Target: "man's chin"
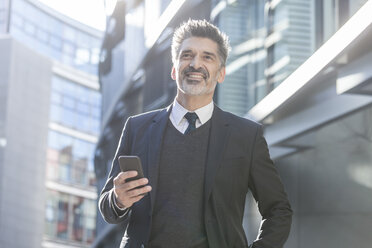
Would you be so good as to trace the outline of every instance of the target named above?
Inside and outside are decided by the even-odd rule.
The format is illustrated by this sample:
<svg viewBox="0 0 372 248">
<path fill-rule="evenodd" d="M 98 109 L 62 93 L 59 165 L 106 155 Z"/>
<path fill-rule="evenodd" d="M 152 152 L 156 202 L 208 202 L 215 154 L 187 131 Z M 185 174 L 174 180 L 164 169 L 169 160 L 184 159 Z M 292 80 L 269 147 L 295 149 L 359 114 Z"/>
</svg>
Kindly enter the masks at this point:
<svg viewBox="0 0 372 248">
<path fill-rule="evenodd" d="M 185 95 L 194 96 L 198 96 L 203 94 L 203 90 L 198 88 L 194 89 L 196 88 L 190 87 L 185 87 L 187 88 L 183 88 L 182 90 Z"/>
</svg>

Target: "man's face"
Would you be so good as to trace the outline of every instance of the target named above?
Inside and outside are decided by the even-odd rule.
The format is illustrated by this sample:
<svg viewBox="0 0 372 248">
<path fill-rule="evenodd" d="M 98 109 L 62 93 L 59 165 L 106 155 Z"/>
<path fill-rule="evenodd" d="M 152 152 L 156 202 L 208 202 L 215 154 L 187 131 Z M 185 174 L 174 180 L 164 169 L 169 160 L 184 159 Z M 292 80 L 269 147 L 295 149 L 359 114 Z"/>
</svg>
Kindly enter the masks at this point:
<svg viewBox="0 0 372 248">
<path fill-rule="evenodd" d="M 204 96 L 212 97 L 217 83 L 223 82 L 225 74 L 225 67 L 221 66 L 221 62 L 218 55 L 218 47 L 217 43 L 208 38 L 194 37 L 190 37 L 182 42 L 178 56 L 172 69 L 172 79 L 176 80 L 179 94 L 191 96 Z"/>
</svg>

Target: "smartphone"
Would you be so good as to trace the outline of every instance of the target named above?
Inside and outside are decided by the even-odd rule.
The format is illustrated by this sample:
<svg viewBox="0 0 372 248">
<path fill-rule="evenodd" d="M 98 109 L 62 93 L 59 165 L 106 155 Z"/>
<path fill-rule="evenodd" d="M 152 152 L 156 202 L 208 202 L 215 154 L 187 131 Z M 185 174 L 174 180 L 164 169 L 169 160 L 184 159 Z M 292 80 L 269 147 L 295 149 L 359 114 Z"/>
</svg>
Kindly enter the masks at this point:
<svg viewBox="0 0 372 248">
<path fill-rule="evenodd" d="M 118 158 L 121 171 L 123 172 L 128 171 L 137 171 L 137 175 L 138 176 L 127 179 L 126 182 L 139 179 L 144 177 L 140 158 L 137 156 L 119 156 L 119 158 Z"/>
</svg>

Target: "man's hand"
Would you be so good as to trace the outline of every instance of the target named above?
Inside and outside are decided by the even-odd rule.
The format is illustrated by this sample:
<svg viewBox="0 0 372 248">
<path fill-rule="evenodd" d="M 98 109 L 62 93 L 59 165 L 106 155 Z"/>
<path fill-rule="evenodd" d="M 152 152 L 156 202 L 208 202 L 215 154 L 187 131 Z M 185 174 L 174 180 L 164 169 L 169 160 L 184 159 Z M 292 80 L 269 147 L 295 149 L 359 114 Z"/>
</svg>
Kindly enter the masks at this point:
<svg viewBox="0 0 372 248">
<path fill-rule="evenodd" d="M 113 180 L 114 186 L 114 192 L 118 206 L 122 208 L 127 208 L 131 207 L 134 203 L 139 201 L 144 197 L 146 193 L 150 192 L 152 188 L 149 185 L 145 186 L 148 182 L 148 178 L 142 178 L 137 180 L 129 181 L 131 182 L 126 182 L 127 179 L 137 176 L 137 171 L 128 171 L 124 172 L 120 172 Z M 134 189 L 138 187 L 142 188 Z"/>
</svg>

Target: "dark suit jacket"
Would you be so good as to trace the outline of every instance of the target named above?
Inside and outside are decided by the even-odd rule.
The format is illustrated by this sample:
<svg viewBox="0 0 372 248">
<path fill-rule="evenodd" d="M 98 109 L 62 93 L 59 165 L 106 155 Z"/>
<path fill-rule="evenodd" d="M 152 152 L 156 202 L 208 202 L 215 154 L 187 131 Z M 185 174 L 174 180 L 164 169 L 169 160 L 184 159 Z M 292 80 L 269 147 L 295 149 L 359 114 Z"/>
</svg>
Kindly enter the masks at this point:
<svg viewBox="0 0 372 248">
<path fill-rule="evenodd" d="M 270 158 L 266 142 L 264 138 L 261 125 L 254 122 L 223 111 L 215 106 L 211 121 L 211 128 L 205 173 L 204 206 L 204 218 L 205 228 L 209 244 L 211 248 L 240 247 L 248 247 L 245 233 L 242 224 L 246 195 L 249 189 L 258 203 L 259 210 L 263 218 L 259 235 L 251 247 L 270 248 L 281 248 L 289 235 L 292 211 L 278 174 Z M 110 223 L 119 223 L 126 220 L 129 222 L 122 243 L 121 247 L 134 248 L 146 246 L 150 233 L 152 213 L 156 192 L 160 154 L 163 134 L 168 121 L 171 107 L 139 115 L 128 119 L 125 125 L 107 182 L 100 195 L 99 208 L 105 220 Z M 150 193 L 126 211 L 120 213 L 113 207 L 113 179 L 119 172 L 118 155 L 136 155 L 140 157 L 142 162 L 144 173 L 153 189 Z"/>
</svg>

